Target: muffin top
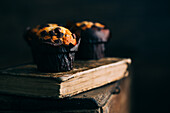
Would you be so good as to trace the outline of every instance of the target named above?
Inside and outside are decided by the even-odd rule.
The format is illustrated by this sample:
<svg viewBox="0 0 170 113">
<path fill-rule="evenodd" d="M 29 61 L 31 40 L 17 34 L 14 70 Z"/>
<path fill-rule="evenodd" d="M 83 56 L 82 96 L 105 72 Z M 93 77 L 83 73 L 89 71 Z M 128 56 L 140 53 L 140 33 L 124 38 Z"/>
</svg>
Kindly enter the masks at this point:
<svg viewBox="0 0 170 113">
<path fill-rule="evenodd" d="M 39 38 L 40 39 L 44 41 L 50 42 L 63 44 L 68 45 L 71 43 L 71 44 L 76 45 L 76 40 L 74 36 L 68 29 L 61 26 L 50 26 L 52 27 L 48 26 L 50 27 L 45 27 L 39 30 L 36 34 Z"/>
<path fill-rule="evenodd" d="M 31 31 L 35 33 L 39 31 L 41 29 L 45 27 L 55 27 L 59 25 L 57 24 L 44 24 L 40 25 L 35 26 L 37 27 L 31 29 Z"/>
<path fill-rule="evenodd" d="M 81 39 L 84 41 L 81 41 L 81 42 L 85 41 L 84 42 L 86 41 L 88 43 L 98 43 L 107 42 L 110 37 L 110 31 L 107 27 L 107 26 L 102 24 L 98 22 L 87 21 L 84 21 L 80 22 L 72 23 L 68 24 L 68 25 L 72 31 L 72 32 L 76 34 L 77 37 L 81 37 Z"/>
<path fill-rule="evenodd" d="M 41 29 L 45 27 L 55 27 L 59 25 L 55 24 L 43 24 L 41 25 L 37 25 L 37 26 L 33 28 L 27 27 L 27 30 L 24 35 L 25 40 L 29 43 L 31 42 L 29 41 L 35 40 L 33 39 L 37 40 L 37 36 L 36 33 Z"/>
<path fill-rule="evenodd" d="M 97 28 L 99 30 L 105 28 L 105 25 L 101 24 L 97 22 L 85 21 L 81 21 L 83 22 L 78 22 L 77 21 L 76 26 L 82 29 L 83 30 L 89 29 L 92 28 Z"/>
<path fill-rule="evenodd" d="M 46 24 L 44 25 L 38 25 L 34 28 L 30 30 L 34 33 L 35 33 L 39 40 L 40 40 L 44 42 L 51 42 L 51 43 L 68 45 L 70 44 L 75 45 L 77 44 L 75 35 L 70 32 L 71 31 L 66 28 L 61 26 L 59 26 L 56 24 Z"/>
</svg>

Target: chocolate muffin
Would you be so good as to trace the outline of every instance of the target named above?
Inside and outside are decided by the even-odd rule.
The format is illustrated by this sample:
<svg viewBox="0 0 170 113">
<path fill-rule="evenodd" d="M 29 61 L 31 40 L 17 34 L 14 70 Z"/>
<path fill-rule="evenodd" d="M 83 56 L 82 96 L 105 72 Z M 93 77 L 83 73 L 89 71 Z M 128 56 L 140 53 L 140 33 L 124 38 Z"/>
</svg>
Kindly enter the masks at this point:
<svg viewBox="0 0 170 113">
<path fill-rule="evenodd" d="M 105 44 L 108 40 L 110 37 L 110 31 L 106 26 L 102 24 L 97 22 L 83 21 L 82 22 L 78 22 L 73 24 L 69 24 L 67 25 L 71 30 L 72 32 L 76 34 L 77 37 L 81 37 L 81 43 L 79 47 L 79 50 L 76 55 L 76 59 L 86 60 L 93 59 L 99 59 L 104 57 L 105 55 Z"/>
<path fill-rule="evenodd" d="M 72 34 L 67 28 L 60 26 L 59 26 L 56 24 L 46 24 L 47 26 L 42 27 L 40 26 L 32 29 L 28 32 L 32 31 L 31 32 L 30 34 L 33 34 L 33 37 L 29 36 L 31 40 L 27 41 L 28 43 L 31 47 L 34 58 L 34 60 L 37 65 L 38 70 L 44 72 L 57 72 L 68 71 L 72 69 L 75 56 L 75 52 L 79 49 L 78 48 L 80 41 L 80 39 L 76 38 L 76 35 Z"/>
</svg>

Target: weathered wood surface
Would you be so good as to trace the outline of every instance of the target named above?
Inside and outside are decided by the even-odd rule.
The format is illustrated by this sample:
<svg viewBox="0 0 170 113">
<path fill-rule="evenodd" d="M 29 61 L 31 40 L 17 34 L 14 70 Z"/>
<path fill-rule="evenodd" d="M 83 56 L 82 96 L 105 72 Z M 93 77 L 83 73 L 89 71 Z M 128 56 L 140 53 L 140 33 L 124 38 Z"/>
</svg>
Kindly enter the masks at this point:
<svg viewBox="0 0 170 113">
<path fill-rule="evenodd" d="M 46 98 L 37 98 L 25 97 L 10 95 L 5 95 L 1 94 L 0 97 L 0 110 L 1 112 L 10 113 L 20 113 L 24 112 L 29 113 L 64 113 L 68 112 L 73 113 L 129 113 L 129 94 L 130 78 L 128 77 L 121 81 L 120 86 L 121 90 L 120 94 L 111 94 L 115 88 L 116 84 L 118 83 L 112 83 L 99 88 L 94 89 L 74 96 L 69 98 L 60 99 Z"/>
<path fill-rule="evenodd" d="M 102 113 L 130 113 L 130 106 L 131 108 L 130 104 L 131 106 L 130 101 L 130 85 L 131 81 L 130 77 L 129 77 L 125 79 L 120 83 L 120 87 L 121 91 L 120 94 L 116 95 L 115 94 L 111 95 L 111 97 L 107 100 L 106 104 L 102 107 Z"/>
</svg>

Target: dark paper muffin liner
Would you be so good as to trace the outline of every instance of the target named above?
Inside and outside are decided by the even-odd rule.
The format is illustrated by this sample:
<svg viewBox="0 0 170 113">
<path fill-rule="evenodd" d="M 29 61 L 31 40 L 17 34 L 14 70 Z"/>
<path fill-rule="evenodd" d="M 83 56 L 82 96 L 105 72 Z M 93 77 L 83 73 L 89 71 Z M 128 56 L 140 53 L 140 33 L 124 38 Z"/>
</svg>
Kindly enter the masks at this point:
<svg viewBox="0 0 170 113">
<path fill-rule="evenodd" d="M 104 56 L 105 58 L 105 45 L 107 42 L 110 36 L 108 37 L 107 37 L 101 33 L 101 31 L 94 30 L 90 29 L 83 31 L 81 33 L 82 38 L 81 43 L 79 47 L 79 51 L 76 54 L 76 59 L 81 60 L 99 59 L 103 58 Z M 110 29 L 105 29 L 108 30 Z"/>
<path fill-rule="evenodd" d="M 104 57 L 105 57 L 105 43 L 81 43 L 80 48 L 79 46 L 79 50 L 76 54 L 76 59 L 80 60 L 84 60 L 97 59 L 95 60 L 100 59 Z"/>
<path fill-rule="evenodd" d="M 34 61 L 37 65 L 37 69 L 42 72 L 62 72 L 72 70 L 73 66 L 73 64 L 75 57 L 75 52 L 79 50 L 78 49 L 80 43 L 80 39 L 79 38 L 78 44 L 74 46 L 70 45 L 59 45 L 52 43 L 42 43 L 34 45 L 34 47 L 32 47 L 32 52 Z"/>
</svg>

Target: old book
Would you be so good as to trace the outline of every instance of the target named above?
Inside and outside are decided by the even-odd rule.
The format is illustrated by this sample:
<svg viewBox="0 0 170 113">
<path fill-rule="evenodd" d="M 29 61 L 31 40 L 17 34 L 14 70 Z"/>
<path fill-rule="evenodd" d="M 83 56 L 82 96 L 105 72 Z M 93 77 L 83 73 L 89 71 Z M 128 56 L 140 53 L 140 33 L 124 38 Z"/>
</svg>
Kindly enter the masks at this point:
<svg viewBox="0 0 170 113">
<path fill-rule="evenodd" d="M 21 96 L 14 95 L 0 94 L 0 112 L 7 113 L 58 113 L 129 113 L 130 111 L 130 86 L 131 80 L 130 76 L 115 82 L 105 85 L 101 87 L 90 90 L 73 96 L 68 98 L 62 98 L 64 99 L 58 98 L 59 99 L 53 98 L 37 98 Z M 120 92 L 118 93 L 114 93 L 117 86 L 118 87 L 120 88 Z"/>
<path fill-rule="evenodd" d="M 88 90 L 99 87 L 112 82 L 123 78 L 127 76 L 128 76 L 128 71 L 127 69 L 130 63 L 131 63 L 131 59 L 109 58 L 104 58 L 99 60 L 79 61 L 75 61 L 73 70 L 67 72 L 51 73 L 42 73 L 37 71 L 36 66 L 37 65 L 29 64 L 23 65 L 9 68 L 2 70 L 0 74 L 0 91 L 1 93 L 5 93 L 19 95 L 37 97 L 52 97 L 59 98 L 68 97 Z"/>
</svg>

